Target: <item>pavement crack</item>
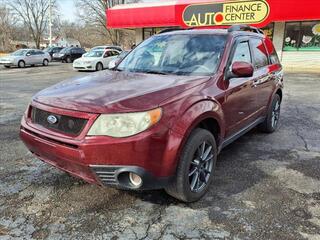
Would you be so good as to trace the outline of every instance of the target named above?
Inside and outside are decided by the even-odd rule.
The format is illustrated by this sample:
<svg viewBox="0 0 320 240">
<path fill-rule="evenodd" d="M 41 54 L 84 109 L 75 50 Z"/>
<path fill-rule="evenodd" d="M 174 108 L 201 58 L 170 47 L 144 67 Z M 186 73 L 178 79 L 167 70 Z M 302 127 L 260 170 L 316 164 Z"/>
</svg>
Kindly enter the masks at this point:
<svg viewBox="0 0 320 240">
<path fill-rule="evenodd" d="M 165 211 L 166 207 L 167 206 L 161 206 L 157 208 L 158 212 L 156 216 L 151 219 L 152 220 L 148 223 L 146 231 L 145 236 L 143 236 L 143 237 L 139 239 L 141 240 L 148 239 L 150 230 L 153 225 L 157 222 L 161 222 L 163 212 Z M 166 226 L 165 227 L 161 229 L 160 233 L 160 237 L 156 239 L 160 239 L 164 234 Z"/>
<path fill-rule="evenodd" d="M 310 151 L 309 146 L 308 148 L 308 144 L 306 140 L 300 133 L 298 128 L 295 128 L 296 132 L 295 130 L 297 136 L 303 141 L 305 150 L 308 152 Z M 298 114 L 298 116 L 301 116 L 300 110 L 299 110 L 298 106 L 295 106 L 296 111 Z"/>
</svg>

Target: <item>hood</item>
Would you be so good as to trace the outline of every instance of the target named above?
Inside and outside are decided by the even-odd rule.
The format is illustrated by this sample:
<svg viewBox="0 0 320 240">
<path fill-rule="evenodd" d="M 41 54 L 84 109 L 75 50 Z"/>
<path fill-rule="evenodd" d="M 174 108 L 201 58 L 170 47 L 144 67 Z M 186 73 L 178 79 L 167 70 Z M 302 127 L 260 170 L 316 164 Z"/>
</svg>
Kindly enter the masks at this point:
<svg viewBox="0 0 320 240">
<path fill-rule="evenodd" d="M 103 57 L 82 57 L 80 58 L 75 60 L 74 62 L 81 62 L 88 61 L 92 62 L 98 60 L 99 60 Z"/>
<path fill-rule="evenodd" d="M 0 59 L 4 61 L 7 61 L 14 60 L 17 56 L 8 55 L 8 56 L 1 57 Z"/>
<path fill-rule="evenodd" d="M 162 75 L 111 71 L 107 70 L 80 78 L 64 81 L 41 91 L 33 97 L 33 101 L 56 107 L 79 111 L 95 113 L 122 112 L 142 111 L 152 109 L 157 107 L 165 100 L 202 83 L 208 80 L 209 77 Z"/>
</svg>

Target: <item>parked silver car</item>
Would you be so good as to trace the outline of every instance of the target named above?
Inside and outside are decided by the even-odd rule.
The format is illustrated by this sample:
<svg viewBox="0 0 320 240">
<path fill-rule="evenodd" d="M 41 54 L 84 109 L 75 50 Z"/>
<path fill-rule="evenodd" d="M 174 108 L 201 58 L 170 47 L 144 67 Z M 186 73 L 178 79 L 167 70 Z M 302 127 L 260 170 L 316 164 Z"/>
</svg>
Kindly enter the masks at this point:
<svg viewBox="0 0 320 240">
<path fill-rule="evenodd" d="M 31 66 L 39 64 L 46 66 L 48 65 L 51 58 L 50 54 L 36 49 L 20 49 L 7 56 L 0 58 L 0 65 L 4 65 L 7 69 L 8 68 L 12 66 L 17 66 L 20 68 L 22 68 L 28 65 L 32 65 Z"/>
</svg>

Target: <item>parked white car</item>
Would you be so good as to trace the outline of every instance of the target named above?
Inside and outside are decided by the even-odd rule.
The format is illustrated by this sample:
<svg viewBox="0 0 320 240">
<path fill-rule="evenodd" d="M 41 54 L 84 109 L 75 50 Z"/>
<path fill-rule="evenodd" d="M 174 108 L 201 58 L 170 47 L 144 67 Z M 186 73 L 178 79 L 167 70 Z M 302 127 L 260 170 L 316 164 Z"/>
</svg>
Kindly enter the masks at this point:
<svg viewBox="0 0 320 240">
<path fill-rule="evenodd" d="M 92 50 L 85 54 L 80 58 L 76 60 L 73 62 L 73 66 L 74 70 L 78 70 L 79 71 L 83 70 L 90 71 L 100 71 L 106 68 L 108 68 L 109 64 L 109 62 L 116 58 L 120 53 L 121 52 L 117 50 L 112 48 L 113 49 L 98 49 Z"/>
<path fill-rule="evenodd" d="M 96 46 L 90 49 L 92 50 L 96 50 L 111 49 L 115 49 L 121 52 L 122 51 L 123 51 L 122 47 L 113 45 L 104 45 L 100 46 Z"/>
<path fill-rule="evenodd" d="M 4 65 L 7 69 L 8 68 L 12 66 L 17 66 L 20 68 L 22 68 L 28 65 L 32 66 L 42 64 L 40 65 L 46 66 L 48 65 L 51 58 L 50 54 L 36 49 L 21 49 L 12 53 L 8 56 L 7 56 L 0 58 L 0 65 Z"/>
</svg>

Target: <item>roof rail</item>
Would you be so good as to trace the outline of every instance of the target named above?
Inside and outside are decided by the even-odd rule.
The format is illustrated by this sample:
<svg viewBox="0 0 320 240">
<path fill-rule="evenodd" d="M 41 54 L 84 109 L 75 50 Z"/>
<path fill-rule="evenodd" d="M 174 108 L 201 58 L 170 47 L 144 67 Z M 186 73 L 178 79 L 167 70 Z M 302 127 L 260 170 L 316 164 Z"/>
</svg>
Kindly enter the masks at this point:
<svg viewBox="0 0 320 240">
<path fill-rule="evenodd" d="M 242 25 L 238 24 L 240 25 L 232 25 L 229 29 L 228 27 L 228 32 L 241 31 L 245 31 L 254 32 L 260 34 L 264 34 L 264 33 L 261 29 L 247 25 Z"/>
<path fill-rule="evenodd" d="M 161 30 L 158 34 L 169 32 L 174 31 L 184 30 L 186 29 L 178 28 L 169 28 Z"/>
</svg>

